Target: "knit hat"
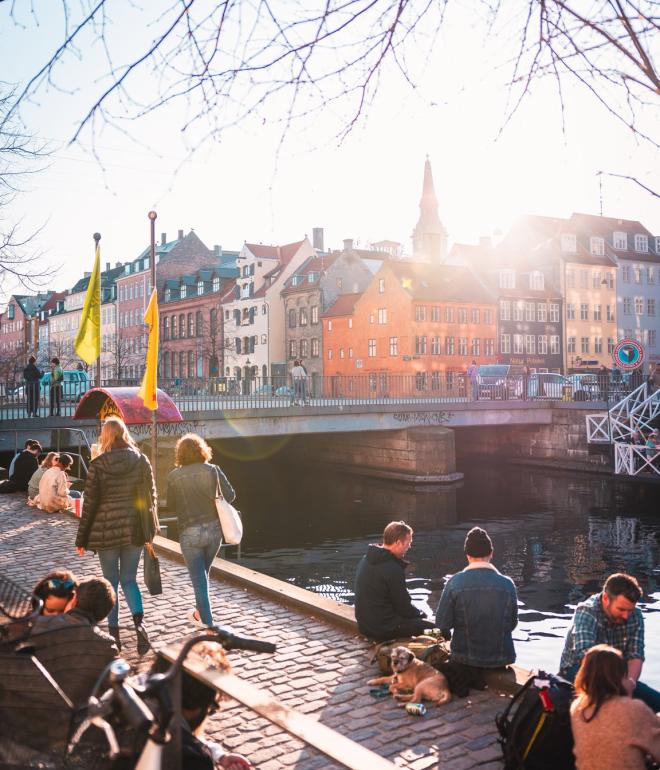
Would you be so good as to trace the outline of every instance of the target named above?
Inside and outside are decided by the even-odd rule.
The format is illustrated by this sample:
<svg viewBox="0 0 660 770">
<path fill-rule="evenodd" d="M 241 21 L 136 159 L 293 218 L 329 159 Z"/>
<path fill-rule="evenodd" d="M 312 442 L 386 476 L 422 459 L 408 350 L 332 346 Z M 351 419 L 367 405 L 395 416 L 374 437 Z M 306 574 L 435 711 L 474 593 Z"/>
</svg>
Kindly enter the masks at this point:
<svg viewBox="0 0 660 770">
<path fill-rule="evenodd" d="M 474 527 L 468 533 L 465 540 L 464 551 L 468 556 L 480 558 L 490 555 L 493 550 L 492 542 L 487 532 L 479 527 Z"/>
</svg>

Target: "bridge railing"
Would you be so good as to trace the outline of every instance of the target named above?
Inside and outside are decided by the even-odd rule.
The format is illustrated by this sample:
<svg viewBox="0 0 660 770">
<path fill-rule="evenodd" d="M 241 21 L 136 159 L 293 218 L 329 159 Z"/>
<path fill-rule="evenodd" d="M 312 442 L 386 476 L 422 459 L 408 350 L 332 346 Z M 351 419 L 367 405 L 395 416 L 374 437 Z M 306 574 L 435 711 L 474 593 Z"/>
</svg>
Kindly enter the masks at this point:
<svg viewBox="0 0 660 770">
<path fill-rule="evenodd" d="M 623 475 L 636 476 L 642 474 L 660 476 L 660 450 L 640 445 L 619 442 L 615 442 L 614 446 L 615 450 L 615 473 Z"/>
</svg>

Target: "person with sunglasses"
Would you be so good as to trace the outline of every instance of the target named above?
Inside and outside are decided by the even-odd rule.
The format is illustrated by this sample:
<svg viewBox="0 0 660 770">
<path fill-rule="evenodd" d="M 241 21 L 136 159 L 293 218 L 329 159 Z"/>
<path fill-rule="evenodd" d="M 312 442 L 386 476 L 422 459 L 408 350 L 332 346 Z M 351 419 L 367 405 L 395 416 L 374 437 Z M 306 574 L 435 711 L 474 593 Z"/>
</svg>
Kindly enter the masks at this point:
<svg viewBox="0 0 660 770">
<path fill-rule="evenodd" d="M 78 581 L 74 573 L 68 570 L 53 570 L 38 582 L 33 590 L 33 594 L 42 601 L 41 615 L 50 616 L 64 613 L 71 609 L 75 601 Z"/>
</svg>

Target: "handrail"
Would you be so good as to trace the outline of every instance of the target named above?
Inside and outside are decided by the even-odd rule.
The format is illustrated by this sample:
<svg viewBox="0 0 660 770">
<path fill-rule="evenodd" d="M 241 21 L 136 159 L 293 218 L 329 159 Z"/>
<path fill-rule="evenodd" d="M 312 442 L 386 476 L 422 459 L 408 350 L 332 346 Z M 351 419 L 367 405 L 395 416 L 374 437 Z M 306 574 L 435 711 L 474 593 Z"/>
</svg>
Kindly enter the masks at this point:
<svg viewBox="0 0 660 770">
<path fill-rule="evenodd" d="M 643 446 L 620 442 L 615 442 L 614 446 L 615 450 L 615 473 L 620 475 L 637 476 L 643 473 L 649 473 L 660 476 L 660 451 L 656 450 L 654 454 L 650 454 L 649 449 Z"/>
<path fill-rule="evenodd" d="M 61 452 L 61 432 L 65 431 L 70 434 L 75 434 L 78 439 L 78 452 L 71 451 L 70 453 L 79 460 L 78 476 L 82 478 L 81 469 L 84 470 L 85 478 L 88 472 L 88 466 L 82 451 L 83 444 L 85 445 L 91 457 L 91 447 L 83 429 L 75 427 L 56 427 L 50 428 L 44 425 L 42 430 L 49 430 L 51 434 L 51 439 L 54 433 L 56 437 L 55 447 L 42 447 L 46 452 L 51 451 Z M 24 434 L 29 437 L 35 433 L 41 426 L 34 424 L 33 426 L 24 428 L 16 428 L 12 429 L 0 428 L 0 435 L 5 434 L 13 434 L 14 438 L 14 454 L 17 454 L 20 448 L 18 438 L 20 434 Z"/>
</svg>

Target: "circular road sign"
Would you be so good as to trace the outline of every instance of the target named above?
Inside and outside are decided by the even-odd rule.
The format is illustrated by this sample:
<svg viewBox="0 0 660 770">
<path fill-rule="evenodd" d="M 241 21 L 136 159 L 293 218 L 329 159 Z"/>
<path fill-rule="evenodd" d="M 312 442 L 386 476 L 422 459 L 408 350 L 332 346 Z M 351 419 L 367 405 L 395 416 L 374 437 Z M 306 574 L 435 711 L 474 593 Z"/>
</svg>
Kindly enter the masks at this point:
<svg viewBox="0 0 660 770">
<path fill-rule="evenodd" d="M 641 344 L 635 340 L 631 339 L 622 339 L 616 346 L 613 352 L 613 358 L 615 365 L 621 369 L 630 370 L 637 368 L 644 362 L 644 350 Z"/>
</svg>

